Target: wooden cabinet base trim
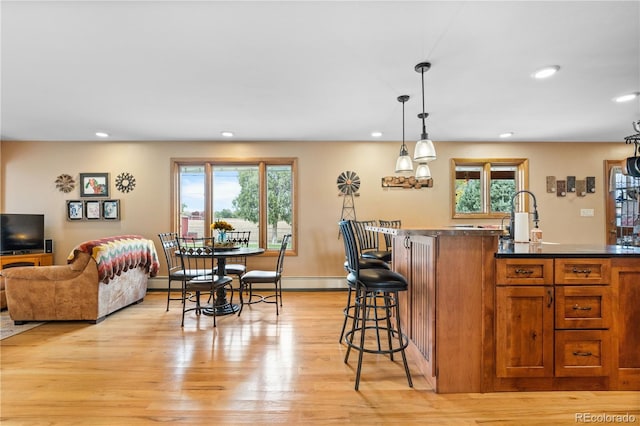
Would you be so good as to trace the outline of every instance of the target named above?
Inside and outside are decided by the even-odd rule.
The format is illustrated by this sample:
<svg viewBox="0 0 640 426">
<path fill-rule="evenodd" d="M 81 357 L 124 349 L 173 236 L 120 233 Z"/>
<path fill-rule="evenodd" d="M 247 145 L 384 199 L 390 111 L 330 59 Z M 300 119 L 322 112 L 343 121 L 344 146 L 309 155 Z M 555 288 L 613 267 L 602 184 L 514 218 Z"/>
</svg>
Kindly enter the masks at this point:
<svg viewBox="0 0 640 426">
<path fill-rule="evenodd" d="M 520 391 L 602 391 L 610 389 L 610 379 L 607 377 L 573 377 L 571 378 L 498 378 L 494 381 L 494 387 L 492 391 L 496 392 L 509 391 L 507 392 Z"/>
</svg>

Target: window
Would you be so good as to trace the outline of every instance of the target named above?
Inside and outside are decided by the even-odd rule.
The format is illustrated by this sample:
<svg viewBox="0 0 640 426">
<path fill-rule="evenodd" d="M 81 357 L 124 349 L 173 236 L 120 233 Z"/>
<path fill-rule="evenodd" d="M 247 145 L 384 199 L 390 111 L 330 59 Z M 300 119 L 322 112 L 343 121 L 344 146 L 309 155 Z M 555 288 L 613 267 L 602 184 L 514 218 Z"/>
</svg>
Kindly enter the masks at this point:
<svg viewBox="0 0 640 426">
<path fill-rule="evenodd" d="M 174 195 L 173 199 L 175 216 L 174 227 L 181 236 L 211 236 L 210 224 L 217 220 L 224 220 L 240 231 L 251 231 L 250 246 L 263 247 L 275 253 L 279 250 L 283 235 L 289 233 L 293 234 L 291 242 L 292 248 L 296 245 L 297 238 L 295 234 L 296 213 L 295 180 L 297 163 L 295 159 L 271 159 L 265 160 L 173 160 L 174 180 Z"/>
<path fill-rule="evenodd" d="M 451 159 L 451 165 L 452 175 L 451 179 L 452 185 L 452 218 L 501 218 L 510 213 L 512 196 L 519 190 L 528 189 L 528 160 L 524 159 Z"/>
</svg>

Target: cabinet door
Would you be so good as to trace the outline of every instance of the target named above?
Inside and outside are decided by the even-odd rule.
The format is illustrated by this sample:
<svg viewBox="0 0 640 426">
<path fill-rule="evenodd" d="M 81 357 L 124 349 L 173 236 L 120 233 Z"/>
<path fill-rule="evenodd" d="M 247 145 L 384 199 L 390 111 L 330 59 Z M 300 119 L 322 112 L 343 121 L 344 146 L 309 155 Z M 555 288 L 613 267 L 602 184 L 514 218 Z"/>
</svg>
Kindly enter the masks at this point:
<svg viewBox="0 0 640 426">
<path fill-rule="evenodd" d="M 435 348 L 435 238 L 424 236 L 412 236 L 410 240 L 410 273 L 412 289 L 409 301 L 411 314 L 410 319 L 411 338 L 414 343 L 427 362 L 430 374 L 435 377 L 435 364 L 434 360 Z"/>
<path fill-rule="evenodd" d="M 612 269 L 613 316 L 614 317 L 612 330 L 614 339 L 613 346 L 615 372 L 613 374 L 616 383 L 613 387 L 620 390 L 640 390 L 640 340 L 640 260 L 636 258 L 629 258 L 625 259 L 614 259 Z"/>
<path fill-rule="evenodd" d="M 396 236 L 393 238 L 392 259 L 392 267 L 394 271 L 399 273 L 408 279 L 408 291 L 399 293 L 398 297 L 400 306 L 400 319 L 402 328 L 405 334 L 411 338 L 411 329 L 409 321 L 411 313 L 411 307 L 409 301 L 411 300 L 412 288 L 412 281 L 410 275 L 410 248 L 408 238 L 404 236 Z"/>
<path fill-rule="evenodd" d="M 506 286 L 496 288 L 496 377 L 553 377 L 554 349 L 554 329 L 553 286 Z"/>
</svg>

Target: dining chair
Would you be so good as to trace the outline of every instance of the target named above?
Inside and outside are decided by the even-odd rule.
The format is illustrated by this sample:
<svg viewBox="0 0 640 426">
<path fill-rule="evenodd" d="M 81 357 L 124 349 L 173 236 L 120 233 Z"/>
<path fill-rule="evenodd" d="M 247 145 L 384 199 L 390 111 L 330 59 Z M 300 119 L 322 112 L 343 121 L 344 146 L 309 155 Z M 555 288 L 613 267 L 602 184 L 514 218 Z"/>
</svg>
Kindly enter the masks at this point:
<svg viewBox="0 0 640 426">
<path fill-rule="evenodd" d="M 237 277 L 239 283 L 242 276 L 246 271 L 246 256 L 240 256 L 236 257 L 227 257 L 225 269 L 227 275 L 233 275 Z M 248 247 L 250 241 L 251 231 L 226 231 L 226 237 L 228 242 L 232 242 L 235 247 Z"/>
<path fill-rule="evenodd" d="M 190 273 L 197 272 L 197 276 L 193 277 L 185 282 L 184 287 L 184 295 L 181 326 L 182 328 L 184 325 L 185 312 L 194 311 L 198 316 L 207 309 L 213 318 L 213 326 L 216 327 L 216 318 L 215 309 L 217 298 L 217 291 L 223 288 L 227 288 L 231 295 L 230 299 L 232 302 L 233 297 L 232 278 L 228 276 L 221 276 L 215 275 L 214 250 L 214 246 L 215 238 L 210 237 L 196 238 L 183 238 L 177 237 L 178 251 L 181 259 L 183 270 L 186 275 L 188 270 Z M 212 304 L 210 307 L 203 307 L 200 303 L 200 296 L 202 292 L 209 293 L 209 299 Z M 195 302 L 194 307 L 188 308 L 186 302 Z M 191 292 L 193 292 L 193 296 L 186 297 Z"/>
<path fill-rule="evenodd" d="M 379 219 L 378 222 L 381 228 L 388 228 L 397 229 L 401 228 L 401 220 L 385 220 Z M 392 251 L 393 235 L 385 233 L 384 238 L 386 249 L 388 251 Z"/>
<path fill-rule="evenodd" d="M 285 234 L 282 240 L 275 268 L 274 270 L 251 270 L 247 272 L 241 277 L 240 298 L 240 308 L 238 314 L 239 317 L 245 304 L 246 305 L 262 302 L 276 304 L 276 314 L 279 315 L 278 303 L 282 307 L 282 285 L 281 280 L 282 276 L 285 253 L 291 238 L 291 234 Z M 253 284 L 274 284 L 274 293 L 270 295 L 265 296 L 253 293 Z M 243 295 L 244 291 L 248 292 L 248 299 L 246 302 Z"/>
<path fill-rule="evenodd" d="M 170 310 L 169 309 L 170 300 L 181 300 L 184 304 L 185 294 L 185 290 L 184 285 L 186 281 L 198 275 L 199 271 L 193 271 L 183 268 L 182 261 L 180 256 L 177 238 L 178 238 L 178 234 L 173 232 L 172 232 L 158 234 L 163 250 L 167 264 L 168 272 L 168 278 L 167 301 L 166 311 Z M 173 281 L 178 281 L 181 283 L 180 290 L 181 292 L 180 297 L 172 297 L 171 292 L 171 285 Z"/>
<path fill-rule="evenodd" d="M 379 226 L 375 220 L 370 220 L 360 221 L 354 220 L 352 221 L 357 240 L 360 256 L 366 258 L 370 258 L 382 260 L 386 262 L 390 262 L 392 258 L 392 253 L 388 250 L 380 250 L 379 245 L 379 236 L 377 232 L 366 229 L 369 225 L 374 227 Z"/>
</svg>

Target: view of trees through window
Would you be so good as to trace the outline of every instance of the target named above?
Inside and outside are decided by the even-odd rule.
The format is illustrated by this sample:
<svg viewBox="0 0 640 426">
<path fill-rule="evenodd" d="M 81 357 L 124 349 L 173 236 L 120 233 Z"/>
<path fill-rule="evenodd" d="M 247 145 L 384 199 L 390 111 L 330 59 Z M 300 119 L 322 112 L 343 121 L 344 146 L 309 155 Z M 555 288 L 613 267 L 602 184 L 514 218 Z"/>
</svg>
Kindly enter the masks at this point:
<svg viewBox="0 0 640 426">
<path fill-rule="evenodd" d="M 239 231 L 251 231 L 251 246 L 262 246 L 268 249 L 279 249 L 283 234 L 292 233 L 294 220 L 294 207 L 293 186 L 294 172 L 293 161 L 289 161 L 284 164 L 271 164 L 263 162 L 224 164 L 212 163 L 195 165 L 191 164 L 179 165 L 178 194 L 180 208 L 179 233 L 184 236 L 215 236 L 215 231 L 210 230 L 210 224 L 218 220 L 226 221 Z"/>
<path fill-rule="evenodd" d="M 453 202 L 454 208 L 453 217 L 500 217 L 510 212 L 512 196 L 520 189 L 525 189 L 526 160 L 515 160 L 508 162 L 481 160 L 452 160 L 453 180 L 453 189 L 454 195 Z"/>
</svg>

